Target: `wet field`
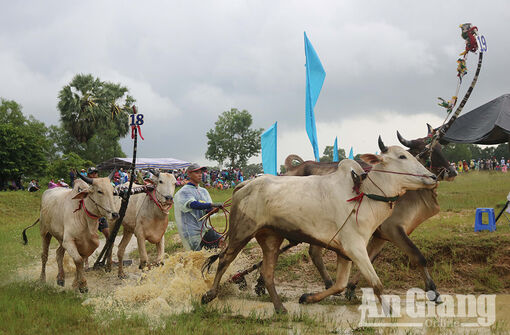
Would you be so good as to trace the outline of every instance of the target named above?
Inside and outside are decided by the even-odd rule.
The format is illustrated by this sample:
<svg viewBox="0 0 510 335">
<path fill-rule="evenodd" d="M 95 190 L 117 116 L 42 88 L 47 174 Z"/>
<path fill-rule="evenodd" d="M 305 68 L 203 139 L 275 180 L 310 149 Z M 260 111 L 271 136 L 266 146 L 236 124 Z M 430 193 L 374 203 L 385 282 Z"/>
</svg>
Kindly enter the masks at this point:
<svg viewBox="0 0 510 335">
<path fill-rule="evenodd" d="M 88 298 L 82 304 L 92 306 L 98 315 L 108 315 L 113 318 L 117 315 L 142 315 L 149 320 L 152 327 L 157 328 L 162 324 L 161 320 L 167 316 L 191 311 L 200 298 L 209 288 L 212 282 L 214 271 L 202 277 L 201 267 L 204 261 L 212 252 L 203 251 L 199 252 L 176 252 L 165 257 L 163 265 L 142 271 L 137 268 L 138 260 L 133 258 L 133 265 L 125 267 L 127 279 L 118 279 L 116 266 L 110 273 L 92 270 L 85 272 L 89 288 Z M 451 307 L 457 316 L 458 302 L 454 299 L 437 307 L 422 297 L 415 305 L 423 305 L 425 309 L 424 317 L 411 317 L 408 312 L 406 292 L 392 292 L 399 300 L 400 312 L 397 317 L 370 317 L 367 309 L 362 313 L 362 292 L 358 290 L 358 301 L 348 301 L 342 296 L 332 296 L 317 304 L 303 305 L 298 303 L 299 298 L 303 292 L 317 292 L 323 289 L 316 284 L 303 283 L 277 283 L 277 288 L 290 315 L 300 317 L 305 316 L 322 325 L 324 329 L 336 333 L 342 333 L 354 329 L 369 329 L 386 330 L 398 333 L 427 333 L 432 332 L 467 333 L 475 331 L 481 334 L 491 334 L 495 330 L 510 331 L 510 294 L 496 294 L 494 310 L 496 314 L 492 327 L 482 327 L 477 324 L 478 318 L 487 324 L 490 320 L 484 317 L 491 311 L 490 306 L 478 306 L 479 310 L 468 312 L 466 317 L 441 317 L 441 311 L 447 310 Z M 254 272 L 246 277 L 249 286 L 241 291 L 237 285 L 227 282 L 223 282 L 218 298 L 209 303 L 211 307 L 237 315 L 262 319 L 271 319 L 274 314 L 273 305 L 267 295 L 258 298 L 253 289 L 258 273 Z M 57 269 L 54 254 L 56 250 L 51 250 L 47 270 L 47 280 L 49 285 L 56 286 Z M 224 281 L 251 262 L 241 253 L 224 276 Z M 40 270 L 40 264 L 35 264 L 18 272 L 21 279 L 37 280 Z M 67 254 L 65 258 L 66 283 L 65 290 L 72 290 L 72 281 L 74 277 L 74 264 Z M 132 239 L 127 251 L 136 250 L 136 239 Z M 381 306 L 377 303 L 377 311 L 382 312 Z M 470 327 L 463 326 L 462 323 L 471 323 Z M 94 254 L 90 261 L 91 266 L 94 261 Z M 441 292 L 445 297 L 450 292 Z"/>
</svg>

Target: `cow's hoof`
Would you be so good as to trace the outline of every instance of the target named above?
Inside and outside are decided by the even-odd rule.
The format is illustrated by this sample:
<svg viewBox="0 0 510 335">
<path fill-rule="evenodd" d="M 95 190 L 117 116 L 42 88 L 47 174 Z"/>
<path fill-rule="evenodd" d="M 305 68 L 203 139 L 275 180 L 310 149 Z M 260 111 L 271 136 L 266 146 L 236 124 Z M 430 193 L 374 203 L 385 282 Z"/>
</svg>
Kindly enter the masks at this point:
<svg viewBox="0 0 510 335">
<path fill-rule="evenodd" d="M 119 273 L 118 276 L 119 279 L 126 279 L 129 277 L 124 273 Z"/>
<path fill-rule="evenodd" d="M 164 262 L 160 261 L 158 262 L 156 262 L 155 265 L 157 267 L 165 265 L 164 264 Z"/>
<path fill-rule="evenodd" d="M 245 290 L 248 288 L 248 285 L 246 281 L 245 277 L 241 277 L 243 278 L 241 279 L 237 282 L 235 283 L 238 284 L 239 289 L 244 291 Z"/>
<path fill-rule="evenodd" d="M 275 308 L 275 310 L 276 314 L 280 315 L 284 315 L 288 314 L 288 313 L 287 309 L 283 306 L 279 308 Z"/>
<path fill-rule="evenodd" d="M 64 287 L 65 285 L 65 280 L 61 279 L 57 279 L 57 285 L 62 286 L 60 287 Z"/>
<path fill-rule="evenodd" d="M 349 283 L 346 288 L 345 293 L 345 298 L 350 301 L 355 299 L 356 297 L 355 290 L 356 286 L 353 284 L 351 284 Z"/>
<path fill-rule="evenodd" d="M 203 295 L 201 299 L 201 303 L 205 305 L 206 304 L 207 304 L 215 298 L 215 295 L 210 291 L 209 291 Z"/>
<path fill-rule="evenodd" d="M 265 285 L 264 281 L 262 277 L 259 277 L 258 281 L 257 279 L 257 283 L 255 286 L 254 290 L 257 295 L 257 296 L 261 296 L 265 294 L 266 292 Z"/>
<path fill-rule="evenodd" d="M 105 267 L 105 272 L 106 272 L 108 273 L 112 271 L 112 266 L 111 264 L 107 264 Z"/>
<path fill-rule="evenodd" d="M 333 284 L 332 280 L 329 280 L 325 281 L 325 288 L 326 290 L 332 287 L 333 285 Z"/>
<path fill-rule="evenodd" d="M 88 293 L 88 287 L 80 287 L 79 289 L 80 293 Z"/>
<path fill-rule="evenodd" d="M 146 270 L 144 269 L 150 270 L 149 264 L 146 262 L 141 262 L 139 266 L 140 271 L 141 270 Z"/>
<path fill-rule="evenodd" d="M 434 302 L 437 304 L 442 304 L 443 302 L 440 295 L 437 291 L 431 290 L 430 290 L 426 292 L 426 295 L 429 300 L 429 301 Z"/>
<path fill-rule="evenodd" d="M 306 293 L 302 295 L 299 299 L 299 303 L 301 304 L 305 304 L 309 302 L 307 298 L 310 296 L 314 295 L 310 293 Z"/>
</svg>

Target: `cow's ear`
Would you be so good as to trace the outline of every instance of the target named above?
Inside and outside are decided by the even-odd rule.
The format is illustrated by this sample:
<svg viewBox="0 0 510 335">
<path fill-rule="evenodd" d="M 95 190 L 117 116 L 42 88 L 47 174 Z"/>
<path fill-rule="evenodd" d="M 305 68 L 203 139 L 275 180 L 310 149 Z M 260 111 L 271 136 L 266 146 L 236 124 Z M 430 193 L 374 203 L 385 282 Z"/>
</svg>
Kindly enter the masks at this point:
<svg viewBox="0 0 510 335">
<path fill-rule="evenodd" d="M 87 197 L 89 192 L 88 190 L 83 190 L 73 197 L 73 199 L 83 199 Z"/>
<path fill-rule="evenodd" d="M 371 165 L 375 165 L 382 162 L 382 158 L 380 155 L 370 154 L 364 154 L 360 156 L 360 160 L 361 159 L 365 162 Z"/>
</svg>

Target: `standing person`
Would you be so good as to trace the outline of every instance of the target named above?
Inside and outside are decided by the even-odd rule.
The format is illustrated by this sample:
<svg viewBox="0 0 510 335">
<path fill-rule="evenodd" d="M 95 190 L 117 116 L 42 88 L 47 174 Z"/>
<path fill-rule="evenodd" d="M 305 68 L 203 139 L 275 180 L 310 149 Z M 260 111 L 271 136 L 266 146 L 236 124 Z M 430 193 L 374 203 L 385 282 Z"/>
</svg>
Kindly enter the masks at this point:
<svg viewBox="0 0 510 335">
<path fill-rule="evenodd" d="M 223 203 L 213 203 L 209 193 L 205 188 L 199 186 L 203 172 L 206 168 L 194 163 L 186 169 L 189 182 L 185 185 L 176 193 L 174 198 L 175 208 L 175 215 L 178 231 L 184 246 L 189 250 L 199 251 L 203 247 L 207 249 L 219 247 L 221 236 L 212 229 L 205 227 L 202 230 L 202 223 L 198 220 L 213 208 L 221 208 Z"/>
<path fill-rule="evenodd" d="M 118 170 L 116 171 L 115 172 L 113 176 L 113 181 L 115 186 L 119 185 L 121 182 L 121 176 Z"/>
<path fill-rule="evenodd" d="M 69 172 L 70 182 L 71 189 L 72 188 L 74 188 L 74 181 L 76 177 L 76 172 L 75 170 L 71 168 Z"/>
<path fill-rule="evenodd" d="M 99 224 L 98 226 L 98 230 L 104 235 L 106 239 L 108 239 L 110 235 L 109 233 L 109 229 L 107 221 L 105 217 L 102 217 L 98 219 Z M 89 167 L 87 171 L 87 174 L 89 178 L 98 178 L 98 170 L 94 167 Z"/>
</svg>

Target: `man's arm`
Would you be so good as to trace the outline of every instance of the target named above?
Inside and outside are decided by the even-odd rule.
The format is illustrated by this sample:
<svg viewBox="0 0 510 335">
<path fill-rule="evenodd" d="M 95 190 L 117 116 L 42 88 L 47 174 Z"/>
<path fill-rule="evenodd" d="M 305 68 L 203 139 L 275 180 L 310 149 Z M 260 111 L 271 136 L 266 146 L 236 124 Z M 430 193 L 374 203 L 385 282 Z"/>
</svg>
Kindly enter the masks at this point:
<svg viewBox="0 0 510 335">
<path fill-rule="evenodd" d="M 195 201 L 193 201 L 189 203 L 189 207 L 193 209 L 202 210 L 207 210 L 213 208 L 221 208 L 223 205 L 223 203 L 219 202 L 210 203 Z"/>
</svg>

